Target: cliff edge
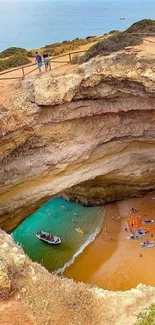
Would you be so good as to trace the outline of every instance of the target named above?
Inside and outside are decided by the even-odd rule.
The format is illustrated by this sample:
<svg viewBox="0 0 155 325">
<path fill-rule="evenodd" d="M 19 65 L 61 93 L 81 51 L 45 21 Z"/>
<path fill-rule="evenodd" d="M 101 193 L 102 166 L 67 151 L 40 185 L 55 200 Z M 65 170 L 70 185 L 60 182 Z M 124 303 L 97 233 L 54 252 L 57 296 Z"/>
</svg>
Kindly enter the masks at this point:
<svg viewBox="0 0 155 325">
<path fill-rule="evenodd" d="M 66 73 L 51 73 L 31 78 L 22 82 L 14 93 L 10 93 L 11 99 L 1 103 L 0 136 L 0 202 L 1 206 L 0 213 L 0 226 L 7 230 L 13 229 L 20 221 L 35 210 L 44 202 L 53 196 L 58 194 L 85 204 L 100 204 L 127 197 L 141 195 L 146 191 L 155 188 L 155 74 L 155 61 L 153 56 L 147 57 L 134 49 L 127 49 L 105 57 L 99 56 L 84 64 L 73 67 Z"/>
</svg>

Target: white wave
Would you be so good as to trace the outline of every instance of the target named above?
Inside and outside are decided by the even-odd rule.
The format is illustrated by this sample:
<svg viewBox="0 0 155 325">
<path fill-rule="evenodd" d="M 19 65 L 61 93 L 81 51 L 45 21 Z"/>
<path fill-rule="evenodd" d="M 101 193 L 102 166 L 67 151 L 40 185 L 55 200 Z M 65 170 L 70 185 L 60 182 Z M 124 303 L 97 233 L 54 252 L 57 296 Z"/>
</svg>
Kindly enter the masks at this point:
<svg viewBox="0 0 155 325">
<path fill-rule="evenodd" d="M 90 235 L 90 236 L 87 240 L 79 249 L 68 262 L 65 263 L 63 267 L 56 270 L 55 272 L 56 274 L 60 274 L 60 273 L 62 274 L 66 269 L 67 268 L 72 264 L 73 264 L 75 260 L 84 250 L 90 243 L 94 241 L 97 235 L 99 234 L 101 227 L 97 227 L 94 233 Z"/>
</svg>

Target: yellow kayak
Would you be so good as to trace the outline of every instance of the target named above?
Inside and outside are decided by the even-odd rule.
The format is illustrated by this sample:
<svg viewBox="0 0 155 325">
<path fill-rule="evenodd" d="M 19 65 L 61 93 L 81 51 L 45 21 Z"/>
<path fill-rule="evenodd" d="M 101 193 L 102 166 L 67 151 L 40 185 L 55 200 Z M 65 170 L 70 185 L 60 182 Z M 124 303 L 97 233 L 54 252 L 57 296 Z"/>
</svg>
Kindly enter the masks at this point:
<svg viewBox="0 0 155 325">
<path fill-rule="evenodd" d="M 75 229 L 78 233 L 83 234 L 84 234 L 84 231 L 82 229 L 78 228 Z"/>
</svg>

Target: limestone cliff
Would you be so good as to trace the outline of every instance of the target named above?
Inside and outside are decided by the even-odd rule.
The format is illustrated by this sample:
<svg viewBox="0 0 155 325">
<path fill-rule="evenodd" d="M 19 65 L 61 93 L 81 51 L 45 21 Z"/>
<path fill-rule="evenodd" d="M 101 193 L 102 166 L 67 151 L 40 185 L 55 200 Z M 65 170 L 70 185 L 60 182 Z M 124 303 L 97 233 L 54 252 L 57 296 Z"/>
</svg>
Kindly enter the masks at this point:
<svg viewBox="0 0 155 325">
<path fill-rule="evenodd" d="M 86 203 L 102 203 L 129 196 L 138 195 L 144 191 L 155 188 L 155 78 L 154 74 L 155 64 L 152 58 L 151 64 L 136 53 L 126 53 L 122 52 L 108 57 L 98 57 L 87 63 L 73 69 L 66 74 L 46 74 L 39 77 L 25 80 L 17 90 L 13 99 L 1 107 L 0 132 L 1 130 L 0 145 L 1 158 L 0 167 L 0 226 L 4 229 L 10 230 L 21 220 L 32 212 L 49 198 L 59 193 Z"/>
<path fill-rule="evenodd" d="M 138 313 L 155 301 L 155 288 L 142 285 L 138 285 L 138 287 L 129 291 L 119 292 L 112 292 L 81 283 L 77 283 L 71 280 L 59 277 L 53 274 L 49 274 L 45 269 L 36 263 L 32 263 L 24 253 L 22 249 L 15 244 L 9 235 L 0 231 L 0 320 L 0 324 L 23 325 L 40 325 L 44 324 L 49 325 L 97 325 L 118 325 L 135 324 Z"/>
</svg>

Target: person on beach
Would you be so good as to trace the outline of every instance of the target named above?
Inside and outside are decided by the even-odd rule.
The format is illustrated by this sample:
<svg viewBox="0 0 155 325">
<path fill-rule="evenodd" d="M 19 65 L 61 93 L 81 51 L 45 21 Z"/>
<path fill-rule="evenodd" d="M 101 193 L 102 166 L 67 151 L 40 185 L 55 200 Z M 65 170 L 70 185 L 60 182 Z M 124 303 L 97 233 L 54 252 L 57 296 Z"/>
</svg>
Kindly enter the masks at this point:
<svg viewBox="0 0 155 325">
<path fill-rule="evenodd" d="M 112 216 L 112 221 L 115 221 L 115 216 Z"/>
<path fill-rule="evenodd" d="M 39 69 L 39 73 L 41 73 L 42 61 L 42 59 L 41 54 L 40 56 L 38 52 L 34 53 L 36 54 L 35 57 L 36 63 Z"/>
<path fill-rule="evenodd" d="M 143 257 L 142 253 L 140 253 L 140 257 Z"/>
<path fill-rule="evenodd" d="M 107 228 L 104 228 L 104 232 L 106 235 L 107 231 Z"/>
<path fill-rule="evenodd" d="M 45 68 L 45 70 L 46 72 L 49 66 L 49 71 L 51 69 L 49 56 L 47 52 L 44 52 L 43 55 L 44 62 Z"/>
<path fill-rule="evenodd" d="M 128 228 L 129 227 L 125 226 L 125 232 L 128 232 Z"/>
<path fill-rule="evenodd" d="M 151 238 L 155 237 L 154 236 L 152 232 L 151 234 Z"/>
<path fill-rule="evenodd" d="M 131 209 L 133 213 L 137 212 L 137 209 L 134 207 Z"/>
</svg>

